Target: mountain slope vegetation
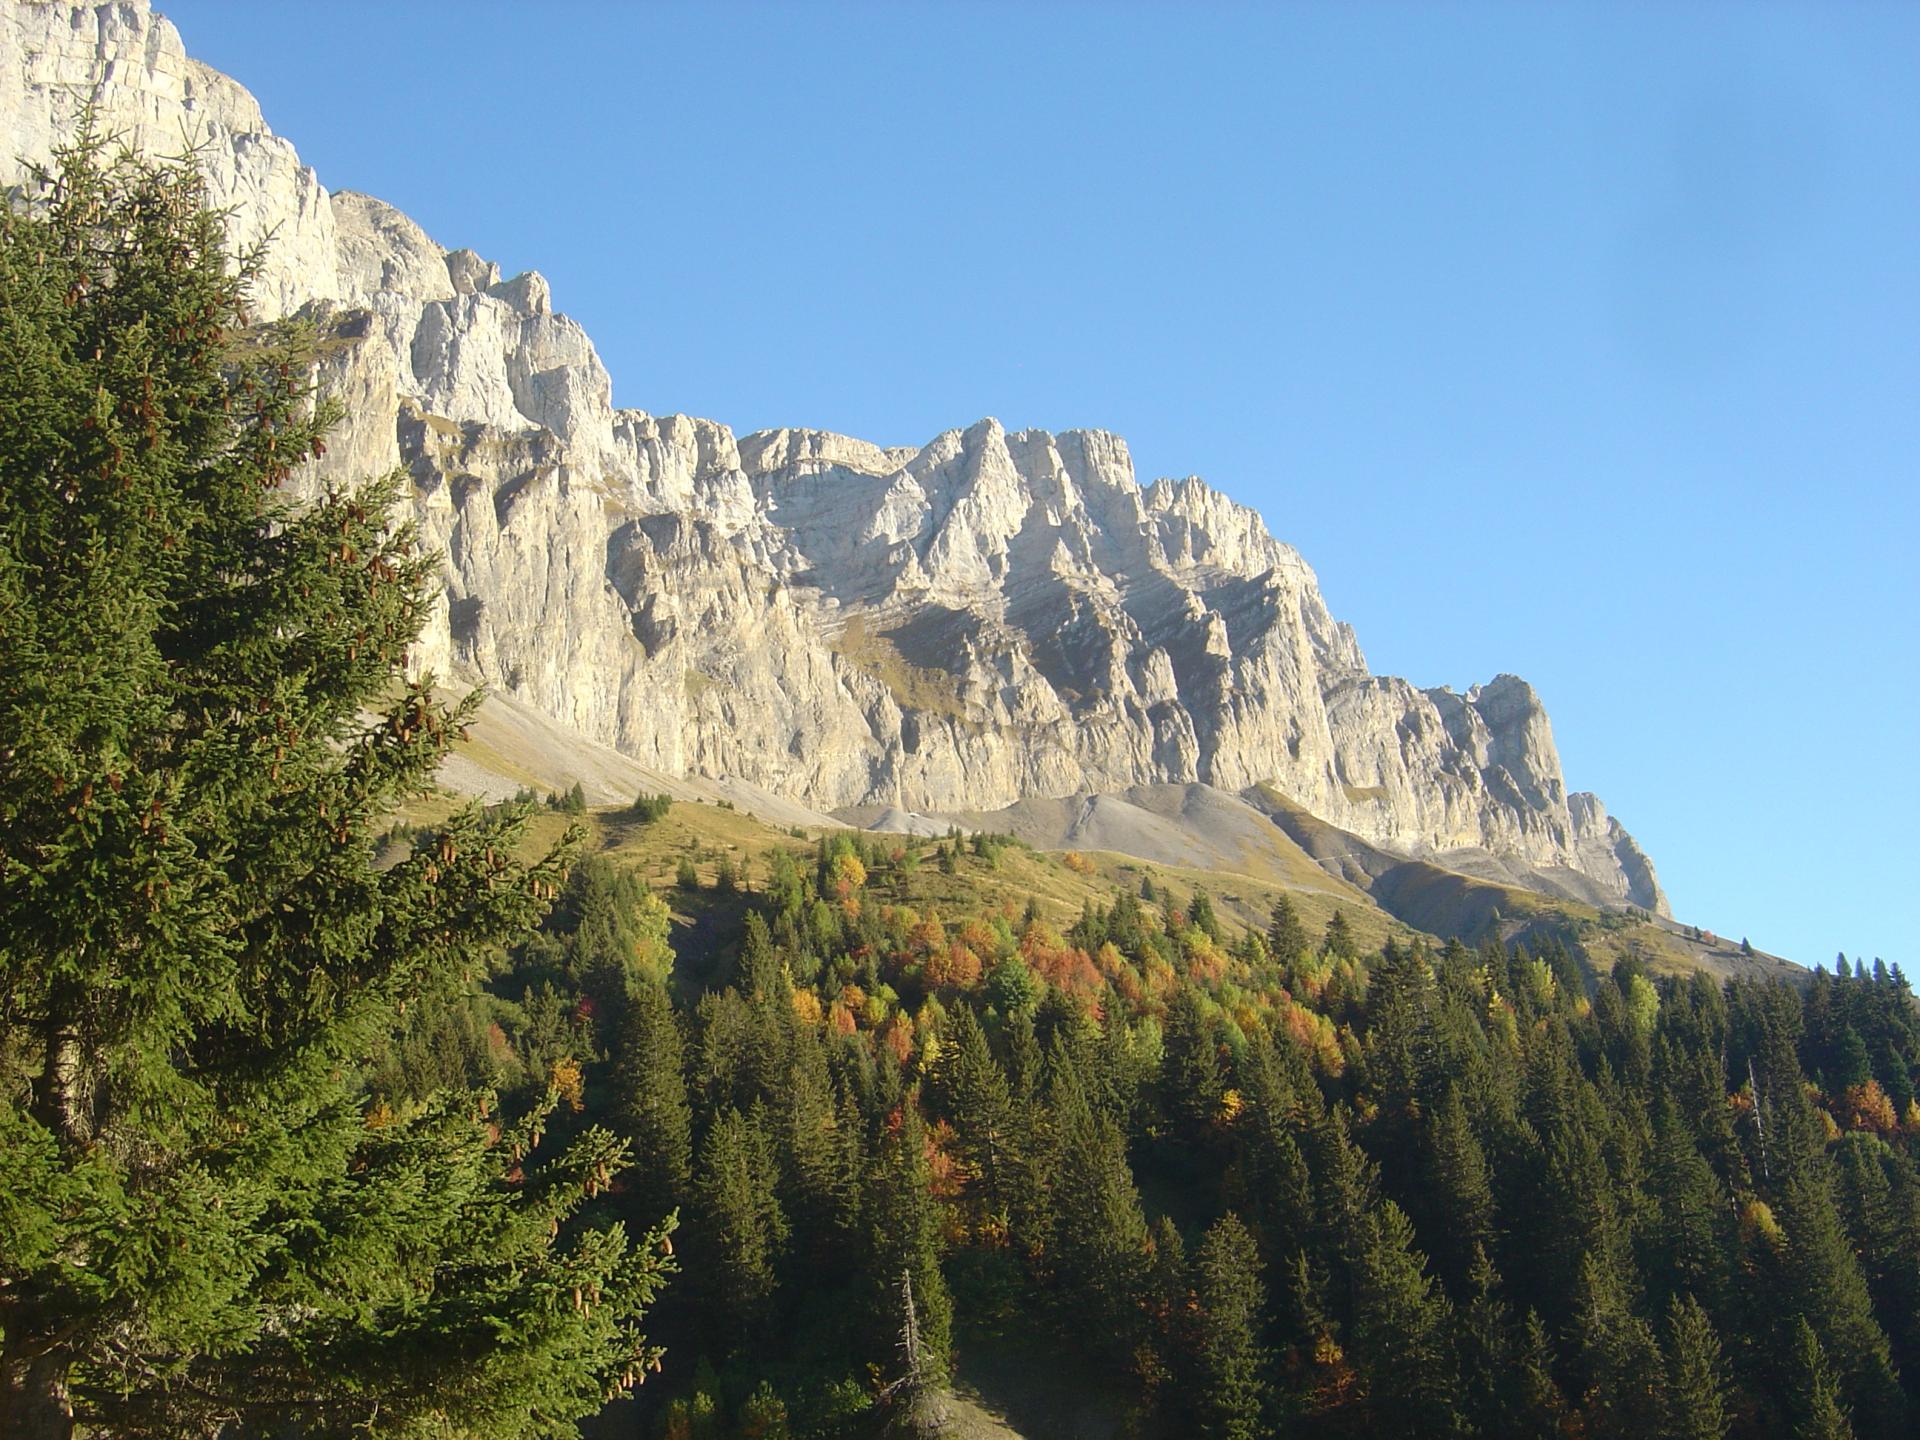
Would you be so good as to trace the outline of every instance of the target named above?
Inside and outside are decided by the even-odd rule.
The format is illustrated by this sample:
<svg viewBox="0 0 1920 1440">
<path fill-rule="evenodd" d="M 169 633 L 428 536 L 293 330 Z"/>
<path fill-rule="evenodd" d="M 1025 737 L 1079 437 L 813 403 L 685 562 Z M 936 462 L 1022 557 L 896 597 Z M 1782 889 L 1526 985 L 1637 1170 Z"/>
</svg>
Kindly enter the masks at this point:
<svg viewBox="0 0 1920 1440">
<path fill-rule="evenodd" d="M 1920 1335 L 1920 1174 L 1914 1166 L 1920 1026 L 1898 968 L 1846 966 L 1800 987 L 1618 959 L 1597 970 L 1560 941 L 1448 943 L 1327 897 L 1073 852 L 1048 856 L 1006 838 L 779 832 L 719 806 L 678 804 L 651 820 L 608 809 L 587 816 L 600 838 L 542 931 L 461 1004 L 422 1016 L 381 1100 L 404 1111 L 428 1085 L 480 1082 L 535 1096 L 557 1071 L 579 1078 L 572 1124 L 606 1123 L 635 1146 L 636 1166 L 604 1202 L 634 1226 L 677 1209 L 687 1269 L 656 1315 L 666 1368 L 608 1433 L 855 1435 L 902 1424 L 904 1293 L 913 1293 L 924 1375 L 963 1434 L 988 1407 L 1041 1435 L 1807 1434 L 1810 1375 L 1856 1436 L 1906 1434 Z"/>
</svg>

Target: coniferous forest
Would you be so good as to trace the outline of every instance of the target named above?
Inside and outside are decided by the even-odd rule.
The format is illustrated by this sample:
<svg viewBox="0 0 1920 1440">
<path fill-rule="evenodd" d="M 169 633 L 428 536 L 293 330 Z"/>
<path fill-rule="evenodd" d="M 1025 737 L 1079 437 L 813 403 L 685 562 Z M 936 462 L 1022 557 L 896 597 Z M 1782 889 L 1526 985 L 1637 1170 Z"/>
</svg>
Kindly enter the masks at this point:
<svg viewBox="0 0 1920 1440">
<path fill-rule="evenodd" d="M 999 836 L 789 835 L 756 875 L 683 863 L 666 886 L 593 849 L 583 800 L 468 807 L 430 825 L 394 829 L 472 713 L 402 676 L 435 564 L 388 515 L 396 479 L 293 507 L 281 488 L 324 444 L 330 413 L 309 394 L 312 336 L 246 321 L 246 263 L 231 264 L 189 168 L 114 158 L 87 142 L 0 221 L 0 1431 L 10 1436 L 849 1436 L 941 1433 L 971 1367 L 1086 1399 L 1115 1436 L 1906 1436 L 1920 1410 L 1920 1021 L 1900 970 L 1841 962 L 1796 987 L 1650 972 L 1631 959 L 1597 975 L 1560 942 L 1361 941 L 1343 913 L 1311 928 L 1284 898 L 1259 928 L 1222 918 L 1203 887 L 1130 884 L 1065 915 L 992 882 L 1011 865 L 1059 865 Z M 648 795 L 620 823 L 658 825 L 673 805 Z"/>
<path fill-rule="evenodd" d="M 922 869 L 991 867 L 992 838 L 940 841 L 916 862 L 898 841 L 839 834 L 776 864 L 731 945 L 671 961 L 663 901 L 601 861 L 576 867 L 562 903 L 487 989 L 415 1031 L 394 1104 L 478 1077 L 538 1092 L 537 1073 L 589 1055 L 582 1105 L 633 1146 L 634 1169 L 608 1202 L 634 1226 L 677 1212 L 683 1269 L 653 1317 L 673 1363 L 646 1407 L 659 1435 L 862 1434 L 877 1391 L 906 1377 L 900 1342 L 910 1290 L 930 1385 L 969 1347 L 1017 1346 L 1126 1401 L 1137 1433 L 1177 1435 L 1906 1435 L 1920 1333 L 1920 1195 L 1912 1073 L 1920 1046 L 1911 993 L 1897 970 L 1838 967 L 1806 988 L 1582 970 L 1564 951 L 1393 944 L 1360 956 L 1335 924 L 1310 936 L 1283 901 L 1268 932 L 1222 933 L 1203 891 L 1179 904 L 1122 892 L 1063 929 L 1027 913 L 936 914 L 911 902 Z"/>
</svg>

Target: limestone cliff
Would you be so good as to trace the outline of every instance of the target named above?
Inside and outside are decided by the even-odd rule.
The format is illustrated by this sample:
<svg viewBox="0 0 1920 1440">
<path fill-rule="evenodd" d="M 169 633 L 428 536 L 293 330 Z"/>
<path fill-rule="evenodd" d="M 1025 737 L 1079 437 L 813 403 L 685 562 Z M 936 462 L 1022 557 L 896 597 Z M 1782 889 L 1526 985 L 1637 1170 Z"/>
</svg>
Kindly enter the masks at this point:
<svg viewBox="0 0 1920 1440">
<path fill-rule="evenodd" d="M 0 15 L 0 166 L 46 160 L 91 96 L 106 129 L 163 154 L 190 140 L 241 245 L 269 238 L 257 305 L 264 319 L 301 314 L 322 328 L 320 382 L 345 402 L 352 419 L 307 486 L 405 466 L 420 528 L 445 555 L 445 593 L 415 663 L 492 687 L 662 772 L 732 777 L 819 808 L 886 804 L 917 812 L 989 811 L 1020 800 L 1192 780 L 1233 791 L 1267 783 L 1331 823 L 1405 855 L 1472 858 L 1517 873 L 1573 875 L 1596 898 L 1665 910 L 1650 862 L 1592 795 L 1568 795 L 1544 708 L 1526 682 L 1505 675 L 1462 696 L 1370 674 L 1351 630 L 1330 617 L 1310 568 L 1252 512 L 1196 479 L 1138 484 L 1124 441 L 1102 432 L 1008 432 L 990 419 L 906 449 L 797 429 L 737 437 L 712 421 L 614 408 L 609 378 L 581 327 L 557 311 L 538 273 L 506 277 L 471 250 L 446 251 L 396 208 L 361 194 L 327 192 L 239 85 L 188 58 L 173 27 L 140 0 L 101 5 L 11 4 Z"/>
</svg>

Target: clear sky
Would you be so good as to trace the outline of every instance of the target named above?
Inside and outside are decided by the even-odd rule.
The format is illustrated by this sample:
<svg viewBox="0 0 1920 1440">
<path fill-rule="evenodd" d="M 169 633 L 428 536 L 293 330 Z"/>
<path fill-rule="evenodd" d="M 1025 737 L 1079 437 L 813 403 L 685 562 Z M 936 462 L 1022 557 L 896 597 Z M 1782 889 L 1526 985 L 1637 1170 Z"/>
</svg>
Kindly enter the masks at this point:
<svg viewBox="0 0 1920 1440">
<path fill-rule="evenodd" d="M 1531 679 L 1549 706 L 1571 788 L 1596 790 L 1653 855 L 1679 916 L 1812 964 L 1838 951 L 1913 964 L 1920 903 L 1914 836 L 1920 825 L 1920 500 L 1920 4 L 1804 5 L 633 5 L 160 0 L 194 54 L 242 80 L 329 187 L 370 191 L 412 213 L 439 241 L 548 275 L 556 302 L 595 337 L 622 405 L 711 416 L 738 430 L 806 424 L 900 445 L 994 414 L 1010 427 L 1103 427 L 1127 436 L 1143 476 L 1197 473 L 1257 509 L 1316 566 L 1332 610 L 1355 625 L 1374 670 L 1459 689 L 1507 670 Z"/>
</svg>

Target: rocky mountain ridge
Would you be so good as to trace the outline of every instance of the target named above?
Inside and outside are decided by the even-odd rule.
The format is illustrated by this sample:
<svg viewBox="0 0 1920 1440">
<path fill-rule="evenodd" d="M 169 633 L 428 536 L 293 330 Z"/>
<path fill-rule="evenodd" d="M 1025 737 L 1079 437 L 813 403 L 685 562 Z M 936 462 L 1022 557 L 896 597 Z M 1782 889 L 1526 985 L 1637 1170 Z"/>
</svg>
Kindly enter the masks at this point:
<svg viewBox="0 0 1920 1440">
<path fill-rule="evenodd" d="M 591 342 L 534 272 L 508 277 L 471 250 L 445 250 L 397 208 L 359 193 L 326 191 L 240 85 L 189 58 L 175 29 L 142 0 L 103 4 L 11 4 L 0 18 L 0 178 L 15 180 L 72 134 L 83 99 L 92 98 L 104 129 L 158 154 L 190 144 L 239 245 L 266 243 L 257 300 L 262 320 L 299 315 L 318 327 L 318 381 L 347 407 L 345 433 L 300 483 L 313 487 L 405 467 L 419 529 L 446 557 L 444 594 L 414 661 L 440 674 L 482 683 L 664 774 L 728 777 L 818 809 L 883 806 L 926 815 L 991 812 L 1030 798 L 1112 794 L 1140 785 L 1199 783 L 1231 792 L 1269 786 L 1328 822 L 1396 853 L 1527 877 L 1559 893 L 1666 910 L 1650 861 L 1593 795 L 1567 793 L 1546 712 L 1528 684 L 1508 675 L 1459 695 L 1369 673 L 1352 630 L 1331 618 L 1309 566 L 1252 512 L 1195 478 L 1139 484 L 1123 440 L 1099 431 L 1007 431 L 993 419 L 902 449 L 812 430 L 735 434 L 714 421 L 620 409 Z"/>
</svg>

